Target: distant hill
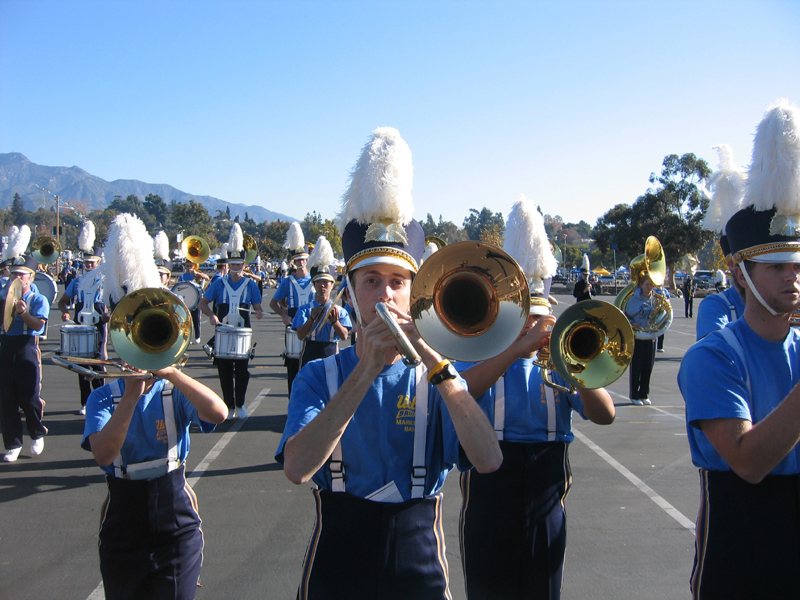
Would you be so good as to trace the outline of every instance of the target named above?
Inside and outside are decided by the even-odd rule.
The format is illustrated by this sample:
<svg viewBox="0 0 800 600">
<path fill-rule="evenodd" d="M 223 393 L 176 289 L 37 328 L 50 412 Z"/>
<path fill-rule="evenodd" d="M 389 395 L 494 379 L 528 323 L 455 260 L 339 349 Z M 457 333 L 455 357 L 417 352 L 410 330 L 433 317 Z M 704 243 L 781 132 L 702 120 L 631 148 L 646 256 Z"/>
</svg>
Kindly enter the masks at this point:
<svg viewBox="0 0 800 600">
<path fill-rule="evenodd" d="M 117 180 L 109 182 L 90 174 L 78 167 L 51 167 L 36 164 L 20 153 L 0 153 L 0 208 L 9 208 L 16 192 L 24 200 L 26 209 L 35 210 L 44 205 L 43 200 L 47 198 L 37 185 L 50 191 L 67 202 L 75 201 L 84 202 L 89 211 L 107 208 L 117 194 L 125 199 L 129 195 L 137 195 L 142 202 L 148 194 L 156 194 L 168 203 L 173 200 L 186 204 L 190 199 L 203 204 L 213 218 L 219 210 L 224 211 L 229 207 L 232 218 L 238 215 L 243 220 L 246 213 L 256 222 L 281 220 L 291 222 L 299 219 L 255 205 L 234 204 L 214 197 L 189 194 L 166 184 L 150 184 L 135 180 Z"/>
</svg>

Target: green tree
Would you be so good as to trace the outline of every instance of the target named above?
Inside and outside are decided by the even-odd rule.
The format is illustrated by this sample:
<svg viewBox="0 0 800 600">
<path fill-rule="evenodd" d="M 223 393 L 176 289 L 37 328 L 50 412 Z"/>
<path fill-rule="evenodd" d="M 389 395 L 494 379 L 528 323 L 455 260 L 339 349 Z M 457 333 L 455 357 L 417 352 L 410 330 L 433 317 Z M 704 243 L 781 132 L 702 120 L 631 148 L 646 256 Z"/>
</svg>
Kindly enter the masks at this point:
<svg viewBox="0 0 800 600">
<path fill-rule="evenodd" d="M 505 225 L 502 213 L 493 213 L 485 206 L 481 211 L 471 208 L 470 213 L 464 220 L 463 227 L 469 240 L 474 240 L 478 241 L 482 239 L 481 235 L 488 236 L 496 236 L 497 232 L 505 230 Z"/>
<path fill-rule="evenodd" d="M 443 220 L 442 215 L 439 215 L 438 223 L 434 221 L 432 215 L 428 213 L 426 221 L 421 223 L 424 232 L 426 236 L 434 236 L 439 238 L 448 244 L 467 240 L 468 238 L 466 233 L 463 229 L 459 229 L 455 223 Z"/>
<path fill-rule="evenodd" d="M 155 194 L 148 194 L 145 199 L 143 206 L 144 210 L 156 221 L 157 226 L 166 229 L 171 225 L 170 220 L 170 206 L 159 196 Z"/>
<path fill-rule="evenodd" d="M 204 238 L 208 241 L 213 231 L 212 220 L 207 210 L 203 204 L 194 201 L 190 199 L 188 203 L 177 203 L 174 207 L 172 213 L 172 219 L 179 230 L 183 230 L 185 236 L 192 235 L 196 235 Z"/>
<path fill-rule="evenodd" d="M 20 227 L 26 223 L 28 217 L 29 211 L 25 209 L 24 200 L 20 197 L 19 193 L 15 193 L 10 207 L 8 211 L 6 220 L 9 226 L 14 225 Z"/>
<path fill-rule="evenodd" d="M 708 205 L 708 198 L 699 191 L 698 184 L 710 175 L 711 170 L 706 162 L 689 152 L 680 157 L 673 154 L 664 158 L 661 175 L 651 174 L 650 183 L 658 183 L 660 187 L 649 189 L 631 205 L 619 204 L 599 218 L 593 232 L 596 245 L 604 253 L 613 242 L 617 244 L 619 252 L 630 257 L 635 257 L 643 253 L 645 239 L 651 235 L 657 237 L 664 249 L 668 266 L 668 286 L 674 289 L 674 271 L 687 253 L 696 254 L 715 234 L 702 228 L 702 220 Z"/>
<path fill-rule="evenodd" d="M 259 243 L 260 250 L 260 254 L 266 258 L 273 260 L 280 260 L 289 256 L 289 250 L 282 247 L 283 246 L 290 223 L 277 220 L 270 223 L 265 223 L 263 235 Z"/>
</svg>

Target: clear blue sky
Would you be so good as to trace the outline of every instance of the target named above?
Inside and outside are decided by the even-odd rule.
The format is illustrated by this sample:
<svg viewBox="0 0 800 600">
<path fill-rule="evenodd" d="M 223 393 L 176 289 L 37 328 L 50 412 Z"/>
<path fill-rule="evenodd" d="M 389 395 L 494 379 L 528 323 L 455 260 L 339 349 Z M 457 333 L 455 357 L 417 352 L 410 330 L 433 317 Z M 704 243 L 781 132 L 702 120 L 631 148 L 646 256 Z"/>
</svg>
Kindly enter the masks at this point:
<svg viewBox="0 0 800 600">
<path fill-rule="evenodd" d="M 378 126 L 396 126 L 411 147 L 415 167 L 414 196 L 418 219 L 429 213 L 461 224 L 469 209 L 487 206 L 506 215 L 521 193 L 538 202 L 545 213 L 591 223 L 617 203 L 631 203 L 650 186 L 647 179 L 667 154 L 693 152 L 717 166 L 713 144 L 730 143 L 739 164 L 748 164 L 754 130 L 765 109 L 779 96 L 800 104 L 800 4 L 797 0 L 517 2 L 493 1 L 300 2 L 136 0 L 0 0 L 0 152 L 23 152 L 32 162 L 52 166 L 78 166 L 106 180 L 130 179 L 169 184 L 189 193 L 261 206 L 300 218 L 312 210 L 334 218 L 350 171 L 371 131 Z"/>
</svg>

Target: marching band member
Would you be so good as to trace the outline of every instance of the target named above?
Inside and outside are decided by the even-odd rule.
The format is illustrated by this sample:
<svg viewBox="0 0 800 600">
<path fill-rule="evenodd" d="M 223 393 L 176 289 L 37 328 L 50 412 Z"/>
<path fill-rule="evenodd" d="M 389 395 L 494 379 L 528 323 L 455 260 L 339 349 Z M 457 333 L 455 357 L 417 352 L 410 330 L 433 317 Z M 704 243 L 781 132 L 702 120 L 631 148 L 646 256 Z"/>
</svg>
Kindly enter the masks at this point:
<svg viewBox="0 0 800 600">
<path fill-rule="evenodd" d="M 204 282 L 208 282 L 212 279 L 207 275 L 199 270 L 195 264 L 187 259 L 184 264 L 184 272 L 178 278 L 178 282 L 189 281 L 194 282 L 202 286 Z M 201 319 L 199 307 L 190 310 L 193 321 L 194 335 L 193 343 L 199 343 L 201 336 Z"/>
<path fill-rule="evenodd" d="M 173 367 L 152 371 L 155 379 L 117 379 L 92 392 L 88 401 L 82 447 L 90 451 L 106 475 L 108 494 L 103 507 L 99 536 L 100 565 L 105 597 L 109 600 L 141 598 L 187 600 L 195 597 L 202 561 L 203 541 L 196 496 L 185 480 L 184 464 L 189 451 L 189 427 L 194 423 L 203 432 L 213 431 L 216 424 L 224 421 L 227 411 L 223 402 L 212 390 Z M 159 287 L 160 278 L 152 254 L 144 251 L 128 256 L 116 251 L 137 240 L 141 249 L 149 238 L 142 222 L 131 214 L 118 215 L 110 228 L 106 256 L 107 288 L 111 302 L 118 303 L 126 293 L 147 287 Z M 123 279 L 110 281 L 108 273 Z"/>
<path fill-rule="evenodd" d="M 649 387 L 652 371 L 654 367 L 657 339 L 643 339 L 635 338 L 634 343 L 634 353 L 629 369 L 629 389 L 631 403 L 640 406 L 653 404 L 649 398 Z M 625 314 L 629 319 L 634 330 L 647 330 L 650 316 L 657 307 L 653 281 L 646 272 L 640 274 L 635 291 L 625 307 Z M 630 277 L 635 278 L 632 272 Z"/>
<path fill-rule="evenodd" d="M 291 327 L 293 319 L 299 307 L 310 302 L 314 292 L 307 266 L 309 255 L 305 248 L 305 242 L 302 230 L 299 223 L 295 222 L 290 225 L 284 246 L 294 252 L 292 260 L 296 268 L 295 272 L 283 278 L 269 305 L 274 312 L 279 315 L 287 327 Z M 299 358 L 289 358 L 287 347 L 284 360 L 287 371 L 288 395 L 291 396 L 293 382 L 299 369 Z M 290 331 L 288 335 L 294 335 Z"/>
<path fill-rule="evenodd" d="M 103 298 L 103 275 L 95 270 L 102 260 L 102 248 L 94 246 L 95 236 L 95 228 L 93 222 L 87 220 L 79 235 L 78 244 L 83 253 L 84 273 L 69 283 L 58 302 L 62 322 L 70 322 L 69 306 L 74 303 L 74 322 L 80 325 L 94 325 L 98 331 L 98 358 L 107 359 L 108 323 L 110 316 Z M 81 407 L 78 414 L 85 415 L 85 407 L 90 391 L 103 385 L 103 379 L 93 379 L 91 382 L 79 374 L 79 386 Z M 92 298 L 91 304 L 86 303 L 87 296 Z"/>
<path fill-rule="evenodd" d="M 38 345 L 38 338 L 43 334 L 50 310 L 50 301 L 31 287 L 37 264 L 33 256 L 20 256 L 10 270 L 10 281 L 0 293 L 4 315 L 8 293 L 14 280 L 18 279 L 21 284 L 20 295 L 11 313 L 13 320 L 8 329 L 0 327 L 0 378 L 4 382 L 0 389 L 0 415 L 5 451 L 4 462 L 13 462 L 17 460 L 22 448 L 22 423 L 19 410 L 24 412 L 28 432 L 31 438 L 31 454 L 40 455 L 44 448 L 44 436 L 49 432 L 42 422 L 44 403 L 40 396 L 41 376 L 41 355 Z M 23 251 L 17 248 L 12 252 Z"/>
<path fill-rule="evenodd" d="M 583 254 L 583 263 L 581 269 L 581 279 L 577 281 L 573 290 L 573 295 L 576 299 L 577 302 L 591 299 L 596 293 L 590 279 L 591 272 L 590 267 L 590 262 L 587 254 Z"/>
<path fill-rule="evenodd" d="M 574 437 L 572 430 L 573 411 L 595 423 L 610 424 L 615 419 L 615 408 L 610 395 L 603 389 L 580 389 L 571 394 L 545 386 L 541 368 L 534 363 L 537 349 L 549 339 L 548 327 L 555 323 L 548 300 L 549 279 L 556 273 L 557 264 L 547 239 L 543 218 L 532 201 L 522 197 L 513 207 L 507 222 L 505 249 L 520 265 L 531 283 L 530 317 L 520 338 L 500 355 L 461 371 L 472 394 L 484 394 L 479 400 L 494 425 L 503 455 L 501 468 L 485 475 L 472 470 L 461 474 L 462 506 L 460 526 L 462 558 L 468 600 L 558 599 L 561 595 L 567 534 L 564 502 L 572 481 L 568 448 Z M 564 387 L 565 381 L 554 372 L 551 379 Z"/>
<path fill-rule="evenodd" d="M 413 598 L 417 600 L 449 598 L 447 566 L 441 528 L 441 488 L 450 469 L 475 467 L 487 472 L 497 469 L 502 458 L 491 425 L 452 367 L 420 338 L 409 316 L 410 286 L 424 248 L 424 232 L 414 219 L 411 192 L 412 167 L 410 150 L 394 128 L 377 128 L 353 171 L 340 220 L 348 280 L 347 290 L 359 316 L 359 343 L 325 359 L 308 363 L 298 374 L 290 399 L 286 426 L 276 454 L 288 478 L 297 485 L 314 479 L 317 521 L 305 558 L 298 598 Z M 419 354 L 423 364 L 410 370 L 400 359 L 393 336 L 374 308 L 378 301 L 385 303 Z"/>
<path fill-rule="evenodd" d="M 732 151 L 728 145 L 723 144 L 715 147 L 718 151 L 720 163 L 717 170 L 709 177 L 709 186 L 714 192 L 703 223 L 704 227 L 722 235 L 718 241 L 729 270 L 733 271 L 733 262 L 727 237 L 724 230 L 731 216 L 741 209 L 746 179 L 746 175 L 734 161 Z M 745 292 L 734 276 L 731 287 L 718 293 L 706 296 L 699 305 L 696 326 L 697 341 L 701 339 L 711 332 L 719 329 L 741 317 L 745 308 L 743 299 Z"/>
<path fill-rule="evenodd" d="M 243 235 L 239 223 L 234 223 L 230 236 L 228 254 L 228 262 L 229 274 L 214 280 L 209 286 L 199 304 L 200 310 L 209 317 L 211 324 L 215 327 L 223 322 L 234 327 L 250 327 L 250 307 L 253 307 L 257 319 L 261 319 L 263 315 L 261 304 L 262 298 L 258 291 L 258 286 L 251 278 L 242 277 L 246 253 L 243 246 Z M 249 359 L 232 359 L 215 357 L 214 361 L 217 366 L 224 400 L 229 410 L 228 419 L 248 417 L 244 405 L 250 374 L 248 368 Z M 214 309 L 209 305 L 214 301 Z"/>
<path fill-rule="evenodd" d="M 298 338 L 304 343 L 300 361 L 300 367 L 313 360 L 327 357 L 337 353 L 339 341 L 347 338 L 352 327 L 348 313 L 339 306 L 333 305 L 327 318 L 327 322 L 320 327 L 320 322 L 328 302 L 332 302 L 331 295 L 335 281 L 332 274 L 333 252 L 329 242 L 324 236 L 320 236 L 309 259 L 311 281 L 316 293 L 312 301 L 300 307 L 293 320 L 293 327 L 297 332 Z"/>
<path fill-rule="evenodd" d="M 734 261 L 733 275 L 746 290 L 744 314 L 740 318 L 703 338 L 686 352 L 677 379 L 686 404 L 687 431 L 693 463 L 700 469 L 701 500 L 696 529 L 696 551 L 690 585 L 694 599 L 796 598 L 800 586 L 800 575 L 793 558 L 800 556 L 800 510 L 797 499 L 800 474 L 800 332 L 790 325 L 790 318 L 800 304 L 800 195 L 800 109 L 784 100 L 769 108 L 757 129 L 742 209 L 732 216 L 725 228 Z"/>
</svg>

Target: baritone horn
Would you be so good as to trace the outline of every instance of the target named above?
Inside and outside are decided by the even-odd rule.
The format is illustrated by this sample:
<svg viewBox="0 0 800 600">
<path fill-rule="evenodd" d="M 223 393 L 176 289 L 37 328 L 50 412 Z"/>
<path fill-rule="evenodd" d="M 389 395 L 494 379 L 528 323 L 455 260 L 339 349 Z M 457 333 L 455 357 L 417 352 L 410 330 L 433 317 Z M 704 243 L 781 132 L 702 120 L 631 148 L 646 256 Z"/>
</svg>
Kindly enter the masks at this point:
<svg viewBox="0 0 800 600">
<path fill-rule="evenodd" d="M 606 387 L 622 376 L 629 366 L 633 354 L 634 332 L 626 316 L 612 304 L 596 300 L 584 300 L 569 307 L 557 320 L 552 330 L 549 345 L 541 348 L 534 363 L 544 369 L 542 374 L 545 385 L 571 394 L 576 388 L 595 389 Z M 554 370 L 568 383 L 569 388 L 553 382 L 550 374 Z"/>
<path fill-rule="evenodd" d="M 207 242 L 201 237 L 192 235 L 192 236 L 185 237 L 181 243 L 181 252 L 189 261 L 198 266 L 206 261 L 210 254 L 210 248 Z"/>
<path fill-rule="evenodd" d="M 631 281 L 616 297 L 614 304 L 624 313 L 628 302 L 633 295 L 637 286 L 644 277 L 649 277 L 655 287 L 663 286 L 666 276 L 666 260 L 662 245 L 655 236 L 649 236 L 645 243 L 645 252 L 632 260 L 630 267 Z M 648 325 L 646 329 L 636 329 L 635 334 L 636 339 L 649 340 L 659 337 L 668 329 L 672 322 L 673 316 L 672 306 L 669 300 L 654 290 L 653 295 L 655 307 L 648 320 Z"/>
<path fill-rule="evenodd" d="M 41 264 L 51 264 L 56 262 L 60 253 L 60 245 L 55 237 L 47 235 L 43 235 L 36 238 L 31 245 L 32 255 L 37 262 Z"/>
<path fill-rule="evenodd" d="M 160 288 L 144 288 L 125 295 L 114 310 L 109 323 L 110 338 L 121 361 L 104 360 L 54 355 L 53 360 L 60 366 L 73 370 L 89 378 L 151 378 L 152 374 L 139 372 L 159 370 L 172 365 L 181 366 L 186 362 L 184 355 L 194 330 L 189 310 L 182 300 L 170 291 Z M 117 367 L 121 373 L 97 372 L 80 365 L 107 365 Z"/>
</svg>

